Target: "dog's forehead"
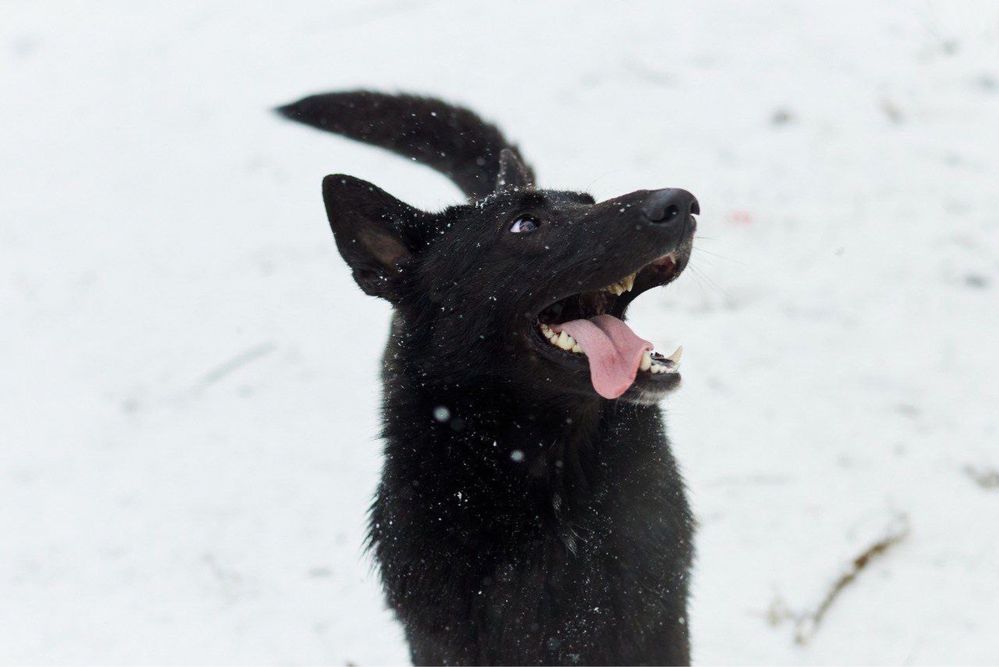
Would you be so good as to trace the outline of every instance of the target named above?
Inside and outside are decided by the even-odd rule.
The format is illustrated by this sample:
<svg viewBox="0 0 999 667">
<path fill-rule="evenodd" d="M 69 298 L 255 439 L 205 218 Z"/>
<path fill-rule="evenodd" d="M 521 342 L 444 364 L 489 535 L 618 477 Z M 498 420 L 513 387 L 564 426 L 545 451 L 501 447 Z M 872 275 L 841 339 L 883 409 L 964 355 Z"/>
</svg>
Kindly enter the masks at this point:
<svg viewBox="0 0 999 667">
<path fill-rule="evenodd" d="M 594 204 L 595 199 L 586 192 L 560 190 L 512 189 L 506 189 L 495 192 L 484 198 L 477 201 L 472 208 L 474 212 L 483 213 L 493 212 L 497 213 L 513 211 L 554 209 Z"/>
</svg>

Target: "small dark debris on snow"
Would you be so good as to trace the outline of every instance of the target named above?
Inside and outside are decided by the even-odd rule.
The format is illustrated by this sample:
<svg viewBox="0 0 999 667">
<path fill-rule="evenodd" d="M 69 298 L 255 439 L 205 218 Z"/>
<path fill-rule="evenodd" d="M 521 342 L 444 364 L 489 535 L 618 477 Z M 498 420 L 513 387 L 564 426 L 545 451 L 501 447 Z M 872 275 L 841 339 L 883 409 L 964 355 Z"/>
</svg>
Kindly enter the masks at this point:
<svg viewBox="0 0 999 667">
<path fill-rule="evenodd" d="M 776 593 L 769 606 L 764 614 L 764 618 L 771 627 L 777 627 L 785 621 L 790 620 L 795 618 L 795 614 L 788 606 L 784 599 Z"/>
<path fill-rule="evenodd" d="M 965 473 L 980 487 L 987 490 L 999 490 L 999 469 L 993 468 L 986 468 L 969 465 L 964 468 Z"/>
<path fill-rule="evenodd" d="M 990 278 L 984 275 L 976 273 L 969 273 L 964 276 L 964 281 L 967 286 L 978 289 L 984 289 L 990 287 Z"/>
<path fill-rule="evenodd" d="M 775 110 L 771 117 L 771 124 L 775 126 L 783 126 L 792 123 L 795 119 L 794 114 L 789 110 L 785 108 L 780 108 Z"/>
<path fill-rule="evenodd" d="M 881 109 L 888 119 L 895 124 L 901 124 L 904 120 L 904 116 L 899 106 L 889 99 L 883 99 L 881 102 Z"/>
<path fill-rule="evenodd" d="M 277 347 L 273 341 L 266 341 L 262 343 L 247 349 L 227 360 L 205 374 L 199 382 L 199 387 L 206 387 L 216 383 L 237 370 L 262 358 L 273 352 Z"/>
</svg>

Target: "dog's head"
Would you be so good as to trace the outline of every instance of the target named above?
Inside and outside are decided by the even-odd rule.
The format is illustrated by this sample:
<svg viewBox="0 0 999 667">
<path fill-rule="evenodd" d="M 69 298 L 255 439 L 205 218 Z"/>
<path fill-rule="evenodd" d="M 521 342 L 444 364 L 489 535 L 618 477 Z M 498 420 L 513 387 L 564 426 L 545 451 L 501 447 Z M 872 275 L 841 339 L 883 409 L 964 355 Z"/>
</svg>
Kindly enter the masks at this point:
<svg viewBox="0 0 999 667">
<path fill-rule="evenodd" d="M 662 356 L 623 323 L 626 308 L 640 293 L 674 280 L 687 265 L 699 211 L 697 199 L 683 189 L 641 190 L 598 203 L 588 194 L 535 189 L 514 155 L 504 150 L 497 192 L 481 200 L 433 214 L 413 208 L 366 181 L 343 175 L 326 176 L 322 185 L 325 203 L 338 248 L 364 292 L 389 300 L 397 311 L 392 333 L 398 364 L 437 382 L 466 383 L 473 382 L 498 383 L 542 395 L 581 395 L 645 403 L 654 402 L 679 383 L 678 353 Z"/>
</svg>

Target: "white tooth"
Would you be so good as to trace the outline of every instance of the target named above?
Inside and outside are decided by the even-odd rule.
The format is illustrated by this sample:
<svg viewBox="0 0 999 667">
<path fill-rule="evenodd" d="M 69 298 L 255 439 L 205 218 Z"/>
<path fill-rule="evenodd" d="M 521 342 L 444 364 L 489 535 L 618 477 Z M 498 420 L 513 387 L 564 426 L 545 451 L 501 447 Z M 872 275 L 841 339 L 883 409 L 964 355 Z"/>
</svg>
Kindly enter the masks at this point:
<svg viewBox="0 0 999 667">
<path fill-rule="evenodd" d="M 640 370 L 644 371 L 648 371 L 652 365 L 651 355 L 649 351 L 645 351 L 642 357 L 640 366 Z"/>
<path fill-rule="evenodd" d="M 582 348 L 576 342 L 571 349 L 572 352 L 577 354 L 582 353 Z"/>
<path fill-rule="evenodd" d="M 553 331 L 550 331 L 547 337 L 552 343 L 556 342 L 558 338 L 558 334 Z"/>
<path fill-rule="evenodd" d="M 559 334 L 556 343 L 556 345 L 561 348 L 566 350 L 571 349 L 571 344 L 568 343 L 569 337 L 564 331 Z"/>
<path fill-rule="evenodd" d="M 667 357 L 667 360 L 671 361 L 674 365 L 678 365 L 682 356 L 683 350 L 682 344 L 676 348 L 676 349 L 672 354 Z"/>
<path fill-rule="evenodd" d="M 635 279 L 637 274 L 633 274 L 624 279 L 625 285 L 625 290 L 630 292 L 633 288 Z"/>
</svg>

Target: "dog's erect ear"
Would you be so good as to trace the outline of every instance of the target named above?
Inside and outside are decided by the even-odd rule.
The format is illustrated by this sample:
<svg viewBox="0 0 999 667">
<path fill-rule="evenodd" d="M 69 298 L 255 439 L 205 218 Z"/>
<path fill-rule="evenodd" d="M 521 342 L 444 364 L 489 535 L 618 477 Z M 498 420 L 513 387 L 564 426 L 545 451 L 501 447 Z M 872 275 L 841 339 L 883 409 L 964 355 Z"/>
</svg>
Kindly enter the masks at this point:
<svg viewBox="0 0 999 667">
<path fill-rule="evenodd" d="M 497 191 L 508 188 L 531 189 L 534 185 L 530 171 L 521 161 L 515 152 L 509 148 L 503 148 L 500 153 L 499 164 L 499 171 L 496 186 Z"/>
<path fill-rule="evenodd" d="M 400 294 L 398 289 L 407 267 L 417 249 L 414 230 L 426 214 L 397 199 L 370 183 L 347 175 L 329 175 L 323 179 L 323 197 L 328 217 L 338 249 L 352 270 L 355 280 L 365 293 L 395 302 Z"/>
</svg>

